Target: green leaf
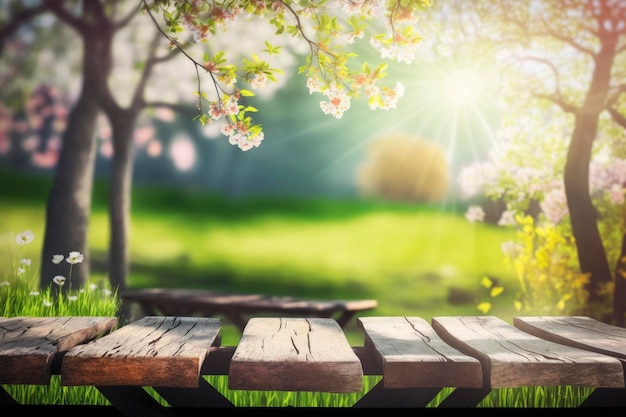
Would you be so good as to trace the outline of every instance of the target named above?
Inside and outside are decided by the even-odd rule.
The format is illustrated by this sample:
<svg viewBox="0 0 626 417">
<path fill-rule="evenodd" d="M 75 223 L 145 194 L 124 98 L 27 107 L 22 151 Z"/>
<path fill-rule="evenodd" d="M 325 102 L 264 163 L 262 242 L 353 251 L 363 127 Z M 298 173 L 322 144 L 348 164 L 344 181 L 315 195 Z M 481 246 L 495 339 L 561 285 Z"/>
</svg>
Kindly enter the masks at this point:
<svg viewBox="0 0 626 417">
<path fill-rule="evenodd" d="M 242 96 L 247 97 L 255 96 L 255 94 L 248 90 L 243 89 L 239 90 L 239 92 Z"/>
<path fill-rule="evenodd" d="M 267 41 L 265 41 L 266 49 L 264 49 L 264 52 L 266 52 L 271 55 L 275 54 L 279 54 L 281 49 L 281 46 L 274 46 Z"/>
</svg>

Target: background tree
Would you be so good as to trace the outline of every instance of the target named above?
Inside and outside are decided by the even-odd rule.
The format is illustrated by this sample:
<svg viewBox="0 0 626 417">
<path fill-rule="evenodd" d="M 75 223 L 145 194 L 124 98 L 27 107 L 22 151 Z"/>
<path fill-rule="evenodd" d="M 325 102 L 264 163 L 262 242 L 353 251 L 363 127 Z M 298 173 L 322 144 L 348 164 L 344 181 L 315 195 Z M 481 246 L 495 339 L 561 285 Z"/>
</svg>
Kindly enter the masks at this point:
<svg viewBox="0 0 626 417">
<path fill-rule="evenodd" d="M 437 144 L 413 135 L 398 133 L 386 136 L 374 141 L 369 145 L 367 159 L 357 173 L 357 181 L 360 191 L 364 196 L 377 198 L 385 200 L 405 202 L 428 203 L 440 202 L 446 194 L 449 180 L 447 163 L 444 151 Z"/>
<path fill-rule="evenodd" d="M 146 9 L 173 47 L 180 49 L 198 71 L 203 70 L 208 74 L 213 94 L 209 95 L 200 87 L 198 93 L 199 121 L 204 124 L 217 121 L 225 122 L 222 133 L 229 137 L 229 141 L 244 150 L 259 146 L 264 137 L 261 126 L 255 123 L 249 113 L 258 111 L 255 107 L 239 104 L 241 97 L 254 96 L 253 92 L 234 85 L 240 80 L 249 82 L 253 86 L 262 87 L 268 81 L 274 81 L 274 76 L 279 70 L 270 66 L 255 54 L 242 65 L 236 65 L 220 51 L 213 55 L 205 53 L 198 57 L 189 52 L 190 44 L 180 39 L 181 33 L 191 32 L 196 43 L 208 43 L 216 32 L 226 30 L 241 15 L 260 17 L 273 25 L 277 34 L 301 39 L 308 48 L 306 62 L 297 72 L 306 74 L 309 93 L 321 93 L 326 99 L 319 104 L 324 113 L 339 118 L 351 107 L 351 99 L 365 96 L 371 109 L 393 109 L 404 92 L 404 86 L 399 82 L 393 87 L 378 84 L 386 75 L 387 65 L 383 63 L 373 68 L 366 62 L 358 61 L 355 43 L 368 35 L 370 45 L 380 52 L 381 60 L 390 58 L 402 62 L 411 63 L 421 38 L 415 31 L 418 13 L 431 6 L 431 0 L 389 0 L 382 2 L 371 2 L 366 0 L 311 3 L 299 3 L 259 0 L 235 2 L 150 2 L 143 0 Z M 266 42 L 266 50 L 270 55 L 280 53 L 280 48 Z"/>
<path fill-rule="evenodd" d="M 111 262 L 115 262 L 113 273 L 114 288 L 125 284 L 127 224 L 123 223 L 129 212 L 132 151 L 129 138 L 130 132 L 140 112 L 148 106 L 143 96 L 147 81 L 156 64 L 170 59 L 173 54 L 156 54 L 158 41 L 155 36 L 146 61 L 141 64 L 142 74 L 128 106 L 123 106 L 111 93 L 120 89 L 110 85 L 115 64 L 113 42 L 118 33 L 129 26 L 138 14 L 139 4 L 127 6 L 129 2 L 44 0 L 40 3 L 18 3 L 24 8 L 43 9 L 74 30 L 83 45 L 81 66 L 82 82 L 78 99 L 69 114 L 47 208 L 41 277 L 41 285 L 47 285 L 55 274 L 54 265 L 46 261 L 56 254 L 78 251 L 88 257 L 87 241 L 95 151 L 94 133 L 98 114 L 102 109 L 111 121 L 116 152 L 112 185 L 111 214 Z M 270 22 L 283 39 L 303 38 L 309 49 L 310 59 L 304 69 L 309 75 L 309 90 L 323 92 L 329 99 L 321 104 L 323 111 L 339 118 L 349 107 L 349 99 L 365 91 L 372 108 L 392 108 L 402 94 L 401 85 L 394 88 L 376 86 L 376 82 L 385 77 L 384 64 L 373 70 L 364 64 L 360 71 L 350 70 L 345 62 L 354 55 L 335 48 L 335 40 L 347 35 L 349 40 L 363 35 L 363 22 L 379 16 L 366 2 L 337 2 L 344 7 L 348 27 L 341 25 L 335 15 L 325 13 L 326 3 L 299 8 L 288 2 L 215 2 L 175 4 L 181 9 L 170 12 L 166 9 L 167 1 L 143 5 L 163 11 L 164 24 L 170 32 L 179 34 L 183 21 L 197 41 L 213 41 L 216 32 L 228 32 L 225 25 L 239 15 L 250 14 Z M 192 48 L 185 39 L 166 35 L 174 47 L 194 62 L 198 85 L 197 92 L 202 123 L 222 118 L 225 123 L 222 129 L 232 143 L 245 150 L 258 145 L 263 138 L 260 126 L 254 124 L 248 115 L 257 109 L 240 103 L 242 97 L 255 95 L 249 89 L 231 88 L 237 80 L 249 83 L 253 89 L 260 89 L 280 71 L 259 57 L 261 52 L 252 52 L 249 58 L 238 65 L 222 50 L 205 50 L 197 60 L 191 56 Z M 384 34 L 373 38 L 383 53 L 382 58 L 390 57 L 406 60 L 419 40 L 411 25 L 404 26 L 399 22 L 414 22 L 416 11 L 431 5 L 427 0 L 407 2 L 391 1 L 385 3 L 388 12 L 383 15 L 393 30 L 391 38 Z M 87 262 L 72 273 L 73 286 L 80 286 L 89 278 L 89 266 Z M 200 71 L 208 72 L 212 81 L 214 97 L 210 98 L 201 87 Z M 264 51 L 271 55 L 280 54 L 282 46 L 267 42 Z M 352 79 L 352 86 L 336 83 Z M 304 27 L 305 18 L 314 23 Z"/>
<path fill-rule="evenodd" d="M 99 2 L 83 2 L 78 5 L 76 15 L 69 11 L 67 2 L 49 0 L 44 2 L 52 13 L 76 31 L 83 44 L 82 75 L 82 85 L 78 99 L 69 114 L 67 125 L 62 137 L 62 146 L 46 208 L 46 225 L 42 255 L 41 286 L 50 285 L 53 276 L 58 275 L 55 269 L 56 265 L 49 262 L 55 254 L 68 254 L 72 251 L 79 251 L 89 260 L 87 240 L 95 160 L 95 133 L 97 118 L 100 111 L 100 96 L 106 89 L 106 84 L 112 69 L 111 46 L 116 27 L 107 17 L 103 5 Z M 89 262 L 74 271 L 71 286 L 80 287 L 88 281 L 89 273 Z M 125 19 L 116 25 L 126 24 Z"/>
<path fill-rule="evenodd" d="M 99 4 L 95 6 L 101 8 L 98 14 L 102 26 L 111 28 L 111 39 L 106 45 L 109 66 L 118 71 L 111 71 L 107 74 L 101 72 L 102 78 L 92 84 L 99 107 L 106 115 L 111 128 L 113 155 L 109 196 L 110 236 L 108 268 L 111 286 L 120 290 L 125 289 L 129 267 L 128 250 L 133 162 L 133 133 L 139 118 L 145 109 L 159 107 L 166 107 L 189 114 L 189 105 L 179 104 L 180 94 L 168 95 L 173 98 L 168 101 L 167 89 L 153 88 L 151 92 L 147 91 L 149 83 L 155 74 L 155 67 L 169 62 L 178 55 L 180 51 L 168 48 L 164 38 L 150 23 L 145 16 L 138 14 L 139 4 L 129 7 L 127 2 L 120 2 L 117 8 L 105 9 Z M 140 68 L 135 81 L 126 81 L 122 90 L 119 81 L 119 59 L 114 52 L 122 47 L 133 52 L 124 56 L 128 59 L 123 63 L 130 63 L 133 68 Z M 49 264 L 42 268 L 42 285 L 48 285 L 55 266 Z M 51 9 L 71 25 L 73 21 L 66 9 Z M 180 77 L 185 71 L 176 73 L 169 67 L 170 73 L 177 75 L 176 83 L 192 82 L 191 77 Z M 88 268 L 82 268 L 83 275 L 74 280 L 76 285 L 82 285 L 88 276 Z M 47 249 L 56 247 L 54 242 L 49 245 L 47 238 L 44 250 L 44 260 L 53 255 Z M 169 78 L 156 72 L 162 82 Z M 144 27 L 151 33 L 146 36 Z M 188 94 L 187 100 L 192 99 L 192 95 Z"/>
<path fill-rule="evenodd" d="M 626 5 L 622 2 L 610 0 L 592 1 L 576 0 L 546 1 L 527 3 L 512 1 L 493 2 L 476 0 L 471 2 L 450 2 L 438 10 L 448 16 L 447 24 L 459 31 L 453 29 L 459 43 L 471 44 L 474 51 L 489 57 L 502 69 L 500 94 L 510 111 L 525 111 L 523 106 L 533 106 L 544 111 L 553 105 L 565 114 L 565 133 L 569 135 L 569 143 L 564 160 L 562 183 L 581 272 L 589 276 L 587 287 L 591 304 L 601 302 L 606 284 L 613 281 L 613 272 L 599 226 L 599 210 L 592 202 L 590 186 L 590 164 L 597 145 L 596 137 L 607 134 L 623 113 L 624 72 L 626 44 Z M 612 320 L 619 324 L 623 323 L 625 292 L 621 273 L 615 275 L 615 288 Z M 624 270 L 624 252 L 618 257 L 617 270 Z M 551 124 L 550 113 L 545 113 L 540 125 Z"/>
</svg>

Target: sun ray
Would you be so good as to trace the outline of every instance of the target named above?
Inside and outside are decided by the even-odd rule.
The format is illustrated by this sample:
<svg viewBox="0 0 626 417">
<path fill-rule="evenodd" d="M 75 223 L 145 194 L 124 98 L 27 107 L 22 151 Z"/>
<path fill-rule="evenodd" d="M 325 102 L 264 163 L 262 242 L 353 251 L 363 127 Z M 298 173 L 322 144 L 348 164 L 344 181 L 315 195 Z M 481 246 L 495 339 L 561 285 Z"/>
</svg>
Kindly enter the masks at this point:
<svg viewBox="0 0 626 417">
<path fill-rule="evenodd" d="M 474 71 L 467 69 L 457 69 L 448 74 L 444 83 L 444 94 L 449 104 L 453 106 L 463 107 L 472 105 L 478 102 L 481 98 L 483 90 L 483 84 L 481 79 Z"/>
</svg>

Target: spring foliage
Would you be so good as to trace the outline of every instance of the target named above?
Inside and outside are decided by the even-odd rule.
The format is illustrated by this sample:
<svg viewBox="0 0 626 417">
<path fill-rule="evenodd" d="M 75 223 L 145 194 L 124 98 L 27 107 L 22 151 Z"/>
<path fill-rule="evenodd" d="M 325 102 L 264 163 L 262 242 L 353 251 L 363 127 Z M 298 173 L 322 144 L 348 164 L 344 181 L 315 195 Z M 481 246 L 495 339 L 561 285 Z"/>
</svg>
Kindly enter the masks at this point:
<svg viewBox="0 0 626 417">
<path fill-rule="evenodd" d="M 353 44 L 367 35 L 371 46 L 379 51 L 381 60 L 388 59 L 411 63 L 421 39 L 415 28 L 419 12 L 431 6 L 431 0 L 343 0 L 299 1 L 283 0 L 193 1 L 143 0 L 144 8 L 169 41 L 171 48 L 180 50 L 195 66 L 198 77 L 198 119 L 202 124 L 218 122 L 222 123 L 221 132 L 228 137 L 230 143 L 246 150 L 259 146 L 264 137 L 262 127 L 254 122 L 250 115 L 259 109 L 244 103 L 243 98 L 253 96 L 269 82 L 274 82 L 282 70 L 271 66 L 264 57 L 283 53 L 283 46 L 266 42 L 263 51 L 250 51 L 250 55 L 240 63 L 229 60 L 225 51 L 206 49 L 194 55 L 194 45 L 211 45 L 211 39 L 238 24 L 244 24 L 252 18 L 259 18 L 270 23 L 277 34 L 287 39 L 296 38 L 305 45 L 308 52 L 305 63 L 297 71 L 307 77 L 306 83 L 310 94 L 317 93 L 323 96 L 320 107 L 324 113 L 339 118 L 350 108 L 352 99 L 365 96 L 371 109 L 395 109 L 398 100 L 404 93 L 404 86 L 398 82 L 391 86 L 378 84 L 387 76 L 387 66 L 384 62 L 374 66 L 359 60 Z M 206 92 L 201 85 L 206 74 L 212 87 Z"/>
</svg>

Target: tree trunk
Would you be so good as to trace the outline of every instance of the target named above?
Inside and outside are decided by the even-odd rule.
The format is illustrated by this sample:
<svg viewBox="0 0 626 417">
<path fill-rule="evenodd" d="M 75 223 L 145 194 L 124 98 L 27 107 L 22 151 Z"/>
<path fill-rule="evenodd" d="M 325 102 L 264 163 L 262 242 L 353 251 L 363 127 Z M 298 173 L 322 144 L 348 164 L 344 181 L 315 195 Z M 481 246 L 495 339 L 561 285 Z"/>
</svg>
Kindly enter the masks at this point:
<svg viewBox="0 0 626 417">
<path fill-rule="evenodd" d="M 112 125 L 114 152 L 111 176 L 111 182 L 109 204 L 110 227 L 109 266 L 109 277 L 112 287 L 121 290 L 126 289 L 126 279 L 129 269 L 128 245 L 130 229 L 130 217 L 133 162 L 134 154 L 133 135 L 137 114 L 133 111 L 118 111 L 115 117 L 110 118 Z"/>
<path fill-rule="evenodd" d="M 589 289 L 589 301 L 593 303 L 601 301 L 599 291 L 603 283 L 610 281 L 612 277 L 605 249 L 599 232 L 597 214 L 592 202 L 589 190 L 589 168 L 593 143 L 597 133 L 599 115 L 605 108 L 614 60 L 618 34 L 606 30 L 601 17 L 598 22 L 601 45 L 599 52 L 594 56 L 594 66 L 591 81 L 584 102 L 579 110 L 575 112 L 575 124 L 567 156 L 564 175 L 564 183 L 573 234 L 575 238 L 581 272 L 590 275 Z"/>
<path fill-rule="evenodd" d="M 89 262 L 84 262 L 73 266 L 69 277 L 69 264 L 64 261 L 57 265 L 52 263 L 53 255 L 60 254 L 67 258 L 70 251 L 80 251 L 88 261 L 87 232 L 91 208 L 92 180 L 95 162 L 95 154 L 94 133 L 99 110 L 92 93 L 84 88 L 81 96 L 69 115 L 67 126 L 62 138 L 63 144 L 47 203 L 45 232 L 42 257 L 40 283 L 42 288 L 51 284 L 55 275 L 62 275 L 68 279 L 68 284 L 64 289 L 82 287 L 87 281 L 90 273 Z"/>
<path fill-rule="evenodd" d="M 591 159 L 591 151 L 597 128 L 597 114 L 582 113 L 576 116 L 575 126 L 568 152 L 564 175 L 564 182 L 572 229 L 576 242 L 580 268 L 582 273 L 590 274 L 590 281 L 588 285 L 589 299 L 592 302 L 600 301 L 598 292 L 601 284 L 612 279 L 605 249 L 599 232 L 597 214 L 592 202 L 589 191 L 589 167 Z"/>
<path fill-rule="evenodd" d="M 624 311 L 626 307 L 626 234 L 623 234 L 621 249 L 615 272 L 615 281 L 613 305 L 613 310 L 612 319 L 613 323 L 619 326 L 624 326 Z"/>
<path fill-rule="evenodd" d="M 94 135 L 99 108 L 98 103 L 99 95 L 106 83 L 111 70 L 111 53 L 113 29 L 103 12 L 102 3 L 95 1 L 84 1 L 82 20 L 67 17 L 67 13 L 62 7 L 62 3 L 51 3 L 52 10 L 61 18 L 70 20 L 83 40 L 83 81 L 79 99 L 69 115 L 67 126 L 62 138 L 63 142 L 46 210 L 46 227 L 43 247 L 40 284 L 43 288 L 50 285 L 55 275 L 64 275 L 71 284 L 71 288 L 79 288 L 86 284 L 90 275 L 88 239 L 88 230 L 91 207 L 94 166 L 95 168 L 95 144 Z M 51 262 L 53 254 L 61 254 L 67 257 L 71 251 L 78 251 L 84 255 L 85 262 L 73 266 L 69 277 L 69 264 L 65 262 L 56 265 Z M 62 290 L 67 290 L 70 285 L 65 285 Z"/>
<path fill-rule="evenodd" d="M 130 267 L 128 246 L 130 230 L 134 152 L 133 134 L 137 119 L 145 107 L 143 96 L 146 85 L 151 75 L 153 67 L 157 61 L 155 53 L 160 42 L 163 38 L 157 30 L 148 49 L 146 61 L 142 74 L 133 94 L 133 98 L 128 108 L 121 108 L 109 89 L 102 90 L 100 105 L 105 112 L 111 125 L 114 152 L 113 158 L 109 204 L 110 230 L 109 255 L 109 278 L 112 288 L 121 291 L 127 288 L 127 277 Z M 123 305 L 121 314 L 127 318 L 130 312 L 127 305 Z"/>
</svg>

